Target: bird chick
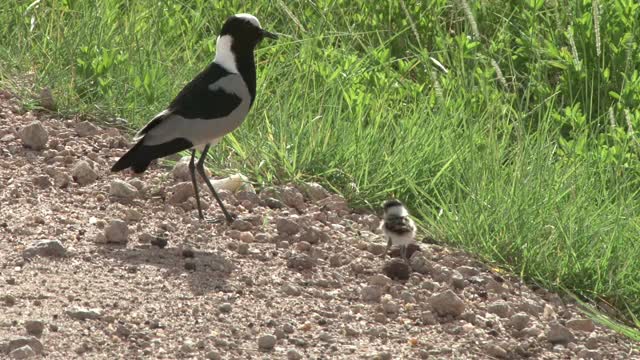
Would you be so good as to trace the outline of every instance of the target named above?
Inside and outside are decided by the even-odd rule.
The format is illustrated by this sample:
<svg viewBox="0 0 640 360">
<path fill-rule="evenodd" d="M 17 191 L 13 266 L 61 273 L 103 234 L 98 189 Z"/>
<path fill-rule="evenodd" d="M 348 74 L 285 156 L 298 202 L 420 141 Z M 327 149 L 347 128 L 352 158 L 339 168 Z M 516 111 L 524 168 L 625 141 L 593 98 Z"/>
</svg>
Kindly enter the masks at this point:
<svg viewBox="0 0 640 360">
<path fill-rule="evenodd" d="M 384 201 L 383 207 L 384 213 L 381 225 L 384 235 L 387 240 L 387 246 L 383 255 L 384 259 L 392 245 L 400 246 L 401 255 L 404 260 L 408 261 L 406 254 L 407 248 L 408 245 L 415 242 L 416 227 L 407 210 L 401 202 L 395 199 Z"/>
</svg>

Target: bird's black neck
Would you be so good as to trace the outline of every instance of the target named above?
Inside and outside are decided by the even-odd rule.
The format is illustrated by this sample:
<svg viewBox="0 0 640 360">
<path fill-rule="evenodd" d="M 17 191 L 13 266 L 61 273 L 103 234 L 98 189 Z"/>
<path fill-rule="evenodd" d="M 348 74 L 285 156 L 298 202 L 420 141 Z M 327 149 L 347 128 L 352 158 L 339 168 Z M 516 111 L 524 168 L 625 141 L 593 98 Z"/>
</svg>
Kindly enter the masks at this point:
<svg viewBox="0 0 640 360">
<path fill-rule="evenodd" d="M 238 71 L 242 77 L 248 88 L 249 92 L 251 96 L 251 100 L 250 104 L 252 105 L 256 95 L 256 68 L 253 51 L 247 51 L 236 55 L 236 64 Z"/>
</svg>

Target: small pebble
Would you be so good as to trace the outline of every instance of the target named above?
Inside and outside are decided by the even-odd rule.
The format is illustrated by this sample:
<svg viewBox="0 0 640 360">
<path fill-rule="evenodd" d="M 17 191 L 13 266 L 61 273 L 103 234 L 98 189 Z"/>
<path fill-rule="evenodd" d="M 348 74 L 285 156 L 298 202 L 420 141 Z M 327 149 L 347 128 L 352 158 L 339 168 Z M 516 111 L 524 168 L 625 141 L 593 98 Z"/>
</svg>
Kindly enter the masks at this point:
<svg viewBox="0 0 640 360">
<path fill-rule="evenodd" d="M 232 305 L 229 303 L 223 303 L 219 305 L 218 310 L 222 313 L 230 313 L 232 310 Z"/>
<path fill-rule="evenodd" d="M 126 326 L 122 324 L 118 324 L 116 328 L 116 335 L 117 335 L 124 338 L 129 337 L 131 333 L 130 329 Z"/>
<path fill-rule="evenodd" d="M 16 300 L 14 296 L 9 294 L 1 296 L 0 295 L 0 300 L 2 300 L 6 306 L 12 306 L 16 304 Z"/>
<path fill-rule="evenodd" d="M 362 300 L 366 302 L 379 302 L 382 295 L 382 291 L 379 287 L 375 286 L 365 286 L 361 291 Z"/>
<path fill-rule="evenodd" d="M 247 255 L 249 252 L 249 244 L 245 243 L 240 243 L 239 245 L 238 243 L 237 252 L 241 255 Z"/>
<path fill-rule="evenodd" d="M 184 265 L 185 270 L 190 271 L 196 271 L 196 263 L 191 261 L 186 261 Z"/>
<path fill-rule="evenodd" d="M 193 250 L 191 249 L 183 249 L 182 252 L 182 256 L 185 258 L 194 258 L 195 255 Z"/>
<path fill-rule="evenodd" d="M 29 335 L 39 336 L 43 334 L 44 328 L 44 322 L 40 320 L 27 320 L 24 325 L 26 330 Z"/>
<path fill-rule="evenodd" d="M 322 332 L 318 337 L 319 340 L 325 342 L 330 343 L 334 341 L 333 337 L 328 333 L 326 332 Z"/>
<path fill-rule="evenodd" d="M 153 238 L 150 242 L 151 245 L 159 248 L 162 249 L 166 247 L 168 243 L 167 239 L 162 237 L 153 237 Z"/>
<path fill-rule="evenodd" d="M 184 353 L 191 353 L 195 351 L 195 345 L 192 341 L 188 340 L 186 340 L 182 345 L 180 348 L 180 351 Z"/>
<path fill-rule="evenodd" d="M 211 351 L 206 354 L 206 359 L 211 360 L 221 360 L 222 358 L 219 352 L 215 351 Z"/>
<path fill-rule="evenodd" d="M 268 351 L 272 350 L 275 346 L 277 340 L 275 336 L 271 335 L 264 335 L 258 338 L 258 345 L 259 349 L 264 351 Z"/>
<path fill-rule="evenodd" d="M 283 331 L 288 334 L 290 334 L 294 333 L 295 329 L 291 324 L 287 323 L 283 325 Z"/>
<path fill-rule="evenodd" d="M 237 219 L 232 223 L 231 228 L 233 229 L 241 231 L 247 231 L 252 229 L 253 225 L 249 222 L 244 220 L 238 219 Z"/>
<path fill-rule="evenodd" d="M 252 233 L 247 231 L 245 231 L 241 233 L 239 237 L 239 240 L 245 243 L 253 243 L 254 241 L 254 237 Z"/>
<path fill-rule="evenodd" d="M 291 350 L 287 351 L 287 359 L 290 360 L 299 360 L 303 358 L 303 357 L 298 351 L 294 349 L 289 349 Z"/>
</svg>

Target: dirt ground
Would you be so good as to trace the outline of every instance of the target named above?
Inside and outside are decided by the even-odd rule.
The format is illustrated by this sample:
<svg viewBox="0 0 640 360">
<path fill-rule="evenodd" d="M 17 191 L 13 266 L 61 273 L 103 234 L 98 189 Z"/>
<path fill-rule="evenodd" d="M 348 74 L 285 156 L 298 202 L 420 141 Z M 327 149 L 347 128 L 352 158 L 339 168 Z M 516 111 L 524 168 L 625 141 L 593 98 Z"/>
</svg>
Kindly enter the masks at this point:
<svg viewBox="0 0 640 360">
<path fill-rule="evenodd" d="M 494 273 L 468 255 L 439 245 L 422 243 L 411 259 L 411 274 L 399 259 L 380 259 L 385 244 L 377 229 L 380 219 L 374 214 L 354 213 L 340 196 L 330 194 L 317 184 L 265 188 L 256 194 L 250 185 L 236 189 L 238 181 L 225 184 L 233 191 L 221 191 L 228 208 L 240 217 L 231 225 L 199 221 L 185 163 L 180 161 L 174 169 L 155 163 L 142 177 L 108 170 L 129 145 L 129 137 L 114 129 L 102 128 L 72 119 L 61 119 L 42 113 L 25 112 L 9 92 L 0 92 L 0 358 L 95 359 L 390 359 L 640 359 L 637 344 L 585 318 L 572 303 L 555 294 L 529 287 Z M 210 218 L 221 218 L 221 212 L 204 187 L 200 186 Z"/>
</svg>

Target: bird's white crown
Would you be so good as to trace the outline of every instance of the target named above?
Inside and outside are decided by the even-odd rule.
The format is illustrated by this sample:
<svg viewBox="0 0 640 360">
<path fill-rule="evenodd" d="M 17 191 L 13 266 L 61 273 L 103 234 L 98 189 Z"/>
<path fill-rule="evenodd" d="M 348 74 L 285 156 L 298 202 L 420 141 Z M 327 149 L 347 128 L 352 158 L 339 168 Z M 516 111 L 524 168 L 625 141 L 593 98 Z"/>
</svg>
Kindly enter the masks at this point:
<svg viewBox="0 0 640 360">
<path fill-rule="evenodd" d="M 404 206 L 402 205 L 396 205 L 390 207 L 385 210 L 385 216 L 394 216 L 403 217 L 408 216 L 408 212 Z"/>
<path fill-rule="evenodd" d="M 249 22 L 258 28 L 262 28 L 261 27 L 259 20 L 254 16 L 250 14 L 244 13 L 239 13 L 241 14 L 236 14 L 235 17 L 243 19 Z"/>
</svg>

